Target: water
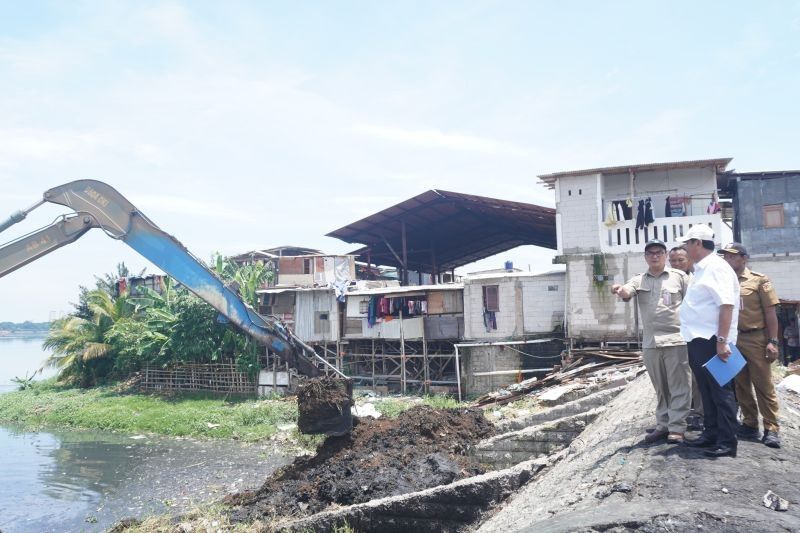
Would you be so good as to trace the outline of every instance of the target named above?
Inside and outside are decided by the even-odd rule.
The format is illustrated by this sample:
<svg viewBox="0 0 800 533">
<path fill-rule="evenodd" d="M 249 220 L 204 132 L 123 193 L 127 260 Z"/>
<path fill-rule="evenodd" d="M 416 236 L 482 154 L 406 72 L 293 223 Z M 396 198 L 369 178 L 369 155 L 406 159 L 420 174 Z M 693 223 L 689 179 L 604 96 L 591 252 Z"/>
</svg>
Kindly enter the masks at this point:
<svg viewBox="0 0 800 533">
<path fill-rule="evenodd" d="M 0 470 L 2 477 L 0 496 L 0 532 L 36 532 L 103 531 L 123 518 L 132 517 L 142 518 L 154 514 L 186 512 L 199 503 L 220 500 L 226 493 L 259 487 L 275 469 L 289 463 L 292 457 L 272 445 L 247 445 L 226 441 L 199 441 L 75 431 L 28 432 L 0 425 Z"/>
<path fill-rule="evenodd" d="M 273 445 L 245 445 L 228 441 L 201 441 L 105 433 L 94 431 L 67 431 L 53 430 L 33 432 L 8 425 L 0 427 L 0 532 L 48 532 L 103 531 L 121 519 L 129 517 L 143 518 L 151 514 L 187 512 L 195 504 L 219 499 L 227 493 L 257 487 L 277 468 L 289 463 L 293 458 Z M 0 338 L 0 393 L 17 389 L 11 378 L 33 374 L 49 354 L 41 349 L 42 338 Z M 43 377 L 53 376 L 54 371 L 48 368 Z"/>
<path fill-rule="evenodd" d="M 0 393 L 18 388 L 11 380 L 16 377 L 23 378 L 31 375 L 39 369 L 50 353 L 41 347 L 45 337 L 0 337 Z M 41 374 L 36 376 L 37 381 L 55 375 L 55 370 L 46 367 Z"/>
</svg>

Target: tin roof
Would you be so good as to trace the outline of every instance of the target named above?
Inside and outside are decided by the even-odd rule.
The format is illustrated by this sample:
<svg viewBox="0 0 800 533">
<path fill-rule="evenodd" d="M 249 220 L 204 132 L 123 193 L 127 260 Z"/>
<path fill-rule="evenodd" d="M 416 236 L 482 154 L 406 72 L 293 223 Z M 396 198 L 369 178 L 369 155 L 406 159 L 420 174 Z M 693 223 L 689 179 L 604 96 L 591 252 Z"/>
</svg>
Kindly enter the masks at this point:
<svg viewBox="0 0 800 533">
<path fill-rule="evenodd" d="M 402 222 L 406 223 L 407 269 L 431 273 L 435 254 L 437 269 L 441 272 L 491 256 L 522 245 L 534 245 L 556 250 L 555 209 L 532 204 L 440 190 L 430 190 L 331 232 L 326 235 L 348 242 L 368 245 L 352 252 L 362 261 L 402 268 Z"/>
</svg>

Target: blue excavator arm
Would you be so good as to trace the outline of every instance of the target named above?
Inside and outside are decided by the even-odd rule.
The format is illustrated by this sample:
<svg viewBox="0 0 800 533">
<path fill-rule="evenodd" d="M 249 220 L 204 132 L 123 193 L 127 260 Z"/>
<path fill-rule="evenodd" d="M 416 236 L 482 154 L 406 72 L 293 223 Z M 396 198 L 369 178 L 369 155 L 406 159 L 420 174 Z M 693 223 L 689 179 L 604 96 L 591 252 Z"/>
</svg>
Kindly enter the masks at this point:
<svg viewBox="0 0 800 533">
<path fill-rule="evenodd" d="M 75 241 L 92 228 L 100 228 L 112 238 L 121 240 L 209 304 L 239 328 L 265 344 L 291 366 L 307 376 L 319 376 L 325 369 L 342 377 L 341 372 L 315 353 L 313 349 L 304 343 L 279 321 L 259 315 L 251 308 L 212 271 L 193 255 L 175 238 L 159 228 L 118 192 L 106 183 L 94 180 L 78 180 L 50 189 L 44 193 L 43 200 L 24 211 L 18 211 L 0 225 L 0 232 L 24 219 L 29 212 L 46 202 L 58 204 L 71 208 L 75 213 L 60 217 L 55 223 L 0 247 L 0 278 L 9 273 L 60 247 Z"/>
</svg>

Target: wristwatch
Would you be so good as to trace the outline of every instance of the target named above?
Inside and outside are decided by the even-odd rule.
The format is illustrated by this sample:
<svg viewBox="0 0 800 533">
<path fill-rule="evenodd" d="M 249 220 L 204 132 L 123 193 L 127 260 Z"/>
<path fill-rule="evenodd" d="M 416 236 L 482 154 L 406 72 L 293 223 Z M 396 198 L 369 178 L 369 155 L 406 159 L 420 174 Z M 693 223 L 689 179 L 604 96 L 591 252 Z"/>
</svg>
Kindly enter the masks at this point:
<svg viewBox="0 0 800 533">
<path fill-rule="evenodd" d="M 779 346 L 779 342 L 777 338 L 772 338 L 768 340 L 768 344 L 771 344 L 777 347 Z"/>
<path fill-rule="evenodd" d="M 717 341 L 715 342 L 722 344 L 727 344 L 727 338 L 722 336 L 717 336 Z"/>
</svg>

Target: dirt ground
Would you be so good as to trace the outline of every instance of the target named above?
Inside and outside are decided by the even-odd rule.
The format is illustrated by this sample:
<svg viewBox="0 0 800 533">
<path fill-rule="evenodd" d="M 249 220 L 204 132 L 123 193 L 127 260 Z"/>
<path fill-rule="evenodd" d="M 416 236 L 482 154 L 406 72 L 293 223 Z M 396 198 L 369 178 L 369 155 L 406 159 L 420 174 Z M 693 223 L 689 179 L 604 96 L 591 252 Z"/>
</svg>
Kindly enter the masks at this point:
<svg viewBox="0 0 800 533">
<path fill-rule="evenodd" d="M 485 469 L 466 455 L 473 444 L 493 434 L 494 429 L 479 409 L 437 409 L 419 405 L 403 413 L 395 419 L 356 419 L 351 433 L 337 437 L 328 437 L 313 457 L 300 457 L 268 479 L 258 490 L 232 495 L 226 500 L 236 506 L 231 519 L 238 521 L 309 515 L 331 507 L 365 502 L 376 498 L 413 492 L 483 473 Z"/>
</svg>

